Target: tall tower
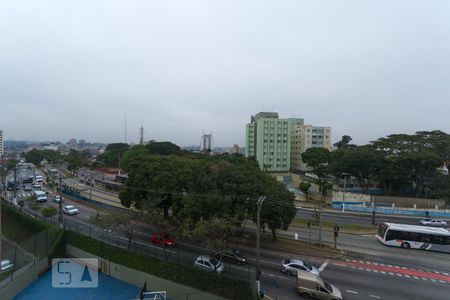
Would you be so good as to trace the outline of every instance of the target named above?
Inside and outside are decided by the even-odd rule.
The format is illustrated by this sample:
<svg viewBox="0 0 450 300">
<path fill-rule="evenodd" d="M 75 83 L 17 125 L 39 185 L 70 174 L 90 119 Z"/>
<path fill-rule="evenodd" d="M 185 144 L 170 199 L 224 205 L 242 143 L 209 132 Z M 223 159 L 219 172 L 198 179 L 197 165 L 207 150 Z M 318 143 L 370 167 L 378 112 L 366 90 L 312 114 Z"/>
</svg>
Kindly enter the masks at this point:
<svg viewBox="0 0 450 300">
<path fill-rule="evenodd" d="M 143 126 L 141 126 L 140 131 L 140 140 L 139 142 L 142 146 L 144 142 L 144 131 Z"/>
<path fill-rule="evenodd" d="M 208 134 L 203 133 L 202 138 L 202 142 L 201 151 L 208 154 L 212 151 L 212 133 Z"/>
<path fill-rule="evenodd" d="M 1 157 L 4 153 L 3 135 L 3 130 L 0 129 L 0 155 Z"/>
</svg>

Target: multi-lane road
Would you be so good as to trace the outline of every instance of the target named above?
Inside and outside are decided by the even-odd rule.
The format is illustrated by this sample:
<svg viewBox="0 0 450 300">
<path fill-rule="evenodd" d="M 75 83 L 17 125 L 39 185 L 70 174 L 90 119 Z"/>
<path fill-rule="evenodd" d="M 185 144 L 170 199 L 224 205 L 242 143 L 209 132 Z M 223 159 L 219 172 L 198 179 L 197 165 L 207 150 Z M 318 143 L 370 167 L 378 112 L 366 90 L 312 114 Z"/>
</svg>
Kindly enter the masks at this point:
<svg viewBox="0 0 450 300">
<path fill-rule="evenodd" d="M 295 292 L 296 278 L 285 275 L 280 272 L 280 265 L 283 258 L 293 256 L 305 259 L 314 265 L 321 269 L 321 277 L 339 287 L 345 299 L 403 299 L 407 300 L 416 299 L 449 299 L 448 292 L 450 288 L 450 254 L 408 249 L 393 248 L 382 245 L 372 235 L 360 235 L 339 233 L 338 247 L 346 251 L 346 257 L 342 259 L 326 259 L 319 257 L 307 257 L 300 255 L 267 251 L 263 251 L 261 263 L 262 271 L 261 279 L 262 287 L 272 299 L 303 299 Z M 326 211 L 322 214 L 323 220 L 339 223 L 347 223 L 365 225 L 370 225 L 372 221 L 372 215 Z M 105 208 L 96 206 L 65 197 L 66 204 L 75 204 L 80 210 L 79 215 L 64 217 L 70 220 L 86 223 L 99 212 L 106 212 Z M 135 237 L 143 251 L 157 251 L 158 247 L 148 244 L 152 229 L 141 223 L 136 230 Z M 302 227 L 291 226 L 288 231 L 278 233 L 283 236 L 293 238 L 296 232 L 301 239 L 309 240 L 309 231 Z M 186 263 L 192 262 L 198 253 L 187 245 L 180 243 L 178 253 Z M 417 218 L 390 216 L 376 216 L 377 223 L 384 221 L 416 224 Z M 247 273 L 249 267 L 229 266 L 229 272 L 235 274 L 239 269 L 242 275 Z M 311 218 L 312 211 L 308 209 L 299 209 L 297 214 L 299 218 Z M 245 249 L 249 257 L 249 262 L 252 269 L 255 263 L 255 254 L 253 249 Z M 333 243 L 332 232 L 324 230 L 323 239 L 325 243 Z M 49 201 L 44 205 L 58 207 L 57 203 Z M 313 240 L 317 239 L 317 230 L 313 230 L 311 234 Z M 19 196 L 24 192 L 18 191 Z"/>
</svg>

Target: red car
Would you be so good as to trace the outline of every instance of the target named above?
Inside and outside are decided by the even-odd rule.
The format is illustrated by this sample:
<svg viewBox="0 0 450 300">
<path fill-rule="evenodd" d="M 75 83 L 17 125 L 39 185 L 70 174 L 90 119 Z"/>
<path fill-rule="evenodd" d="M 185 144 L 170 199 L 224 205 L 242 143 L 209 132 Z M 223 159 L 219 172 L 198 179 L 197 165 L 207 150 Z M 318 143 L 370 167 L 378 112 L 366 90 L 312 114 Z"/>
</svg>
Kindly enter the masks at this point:
<svg viewBox="0 0 450 300">
<path fill-rule="evenodd" d="M 166 246 L 175 246 L 176 243 L 175 238 L 172 237 L 168 234 L 164 232 L 159 232 L 152 235 L 150 240 L 152 243 L 161 245 L 163 244 Z"/>
</svg>

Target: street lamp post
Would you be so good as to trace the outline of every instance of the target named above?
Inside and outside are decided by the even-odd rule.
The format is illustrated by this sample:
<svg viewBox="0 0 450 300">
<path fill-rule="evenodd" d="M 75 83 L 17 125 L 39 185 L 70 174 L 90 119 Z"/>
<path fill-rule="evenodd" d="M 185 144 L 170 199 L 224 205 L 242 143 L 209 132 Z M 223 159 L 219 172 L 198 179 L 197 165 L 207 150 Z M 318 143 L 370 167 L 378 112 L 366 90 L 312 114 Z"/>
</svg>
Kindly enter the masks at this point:
<svg viewBox="0 0 450 300">
<path fill-rule="evenodd" d="M 256 248 L 257 246 L 256 253 L 257 251 L 256 264 L 256 277 L 257 291 L 259 297 L 260 289 L 260 272 L 261 274 L 260 265 L 260 232 L 261 228 L 260 219 L 260 214 L 263 203 L 266 197 L 262 196 L 257 200 L 257 228 L 256 232 L 257 238 L 257 243 Z"/>
<path fill-rule="evenodd" d="M 342 208 L 342 212 L 345 212 L 345 201 L 346 185 L 346 179 L 348 175 L 351 175 L 348 173 L 342 173 L 342 174 L 344 177 L 344 186 L 343 195 Z"/>
</svg>

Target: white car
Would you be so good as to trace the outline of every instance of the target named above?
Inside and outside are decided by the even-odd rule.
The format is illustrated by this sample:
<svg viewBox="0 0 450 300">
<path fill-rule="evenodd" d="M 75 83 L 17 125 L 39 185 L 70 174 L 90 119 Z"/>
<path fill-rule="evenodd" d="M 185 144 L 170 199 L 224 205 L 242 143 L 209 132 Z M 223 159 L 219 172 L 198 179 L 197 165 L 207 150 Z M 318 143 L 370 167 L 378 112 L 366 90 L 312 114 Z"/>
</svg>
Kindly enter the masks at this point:
<svg viewBox="0 0 450 300">
<path fill-rule="evenodd" d="M 442 220 L 436 219 L 432 219 L 426 218 L 428 219 L 423 219 L 419 221 L 420 224 L 426 226 L 436 227 L 440 227 L 447 228 L 447 222 Z"/>
<path fill-rule="evenodd" d="M 71 205 L 68 205 L 63 207 L 63 212 L 68 215 L 74 215 L 79 213 L 79 211 L 75 206 Z"/>
<path fill-rule="evenodd" d="M 57 203 L 59 203 L 61 200 L 61 196 L 60 195 L 56 195 L 53 197 L 53 201 Z"/>
<path fill-rule="evenodd" d="M 35 182 L 33 186 L 35 187 L 33 188 L 39 188 L 42 186 L 37 182 L 36 183 Z"/>
<path fill-rule="evenodd" d="M 287 259 L 282 261 L 282 263 L 281 272 L 290 276 L 295 275 L 297 275 L 297 271 L 300 270 L 313 273 L 314 274 L 319 275 L 319 270 L 315 267 L 311 265 L 303 260 L 298 259 L 294 259 L 290 258 L 292 259 Z"/>
<path fill-rule="evenodd" d="M 224 266 L 222 262 L 208 255 L 199 255 L 194 263 L 194 267 L 195 267 L 208 271 L 212 272 L 221 273 L 224 271 Z"/>
<path fill-rule="evenodd" d="M 12 269 L 14 265 L 10 260 L 6 259 L 2 260 L 1 259 L 0 267 L 0 271 L 2 272 L 6 272 L 10 270 L 12 270 Z"/>
</svg>

